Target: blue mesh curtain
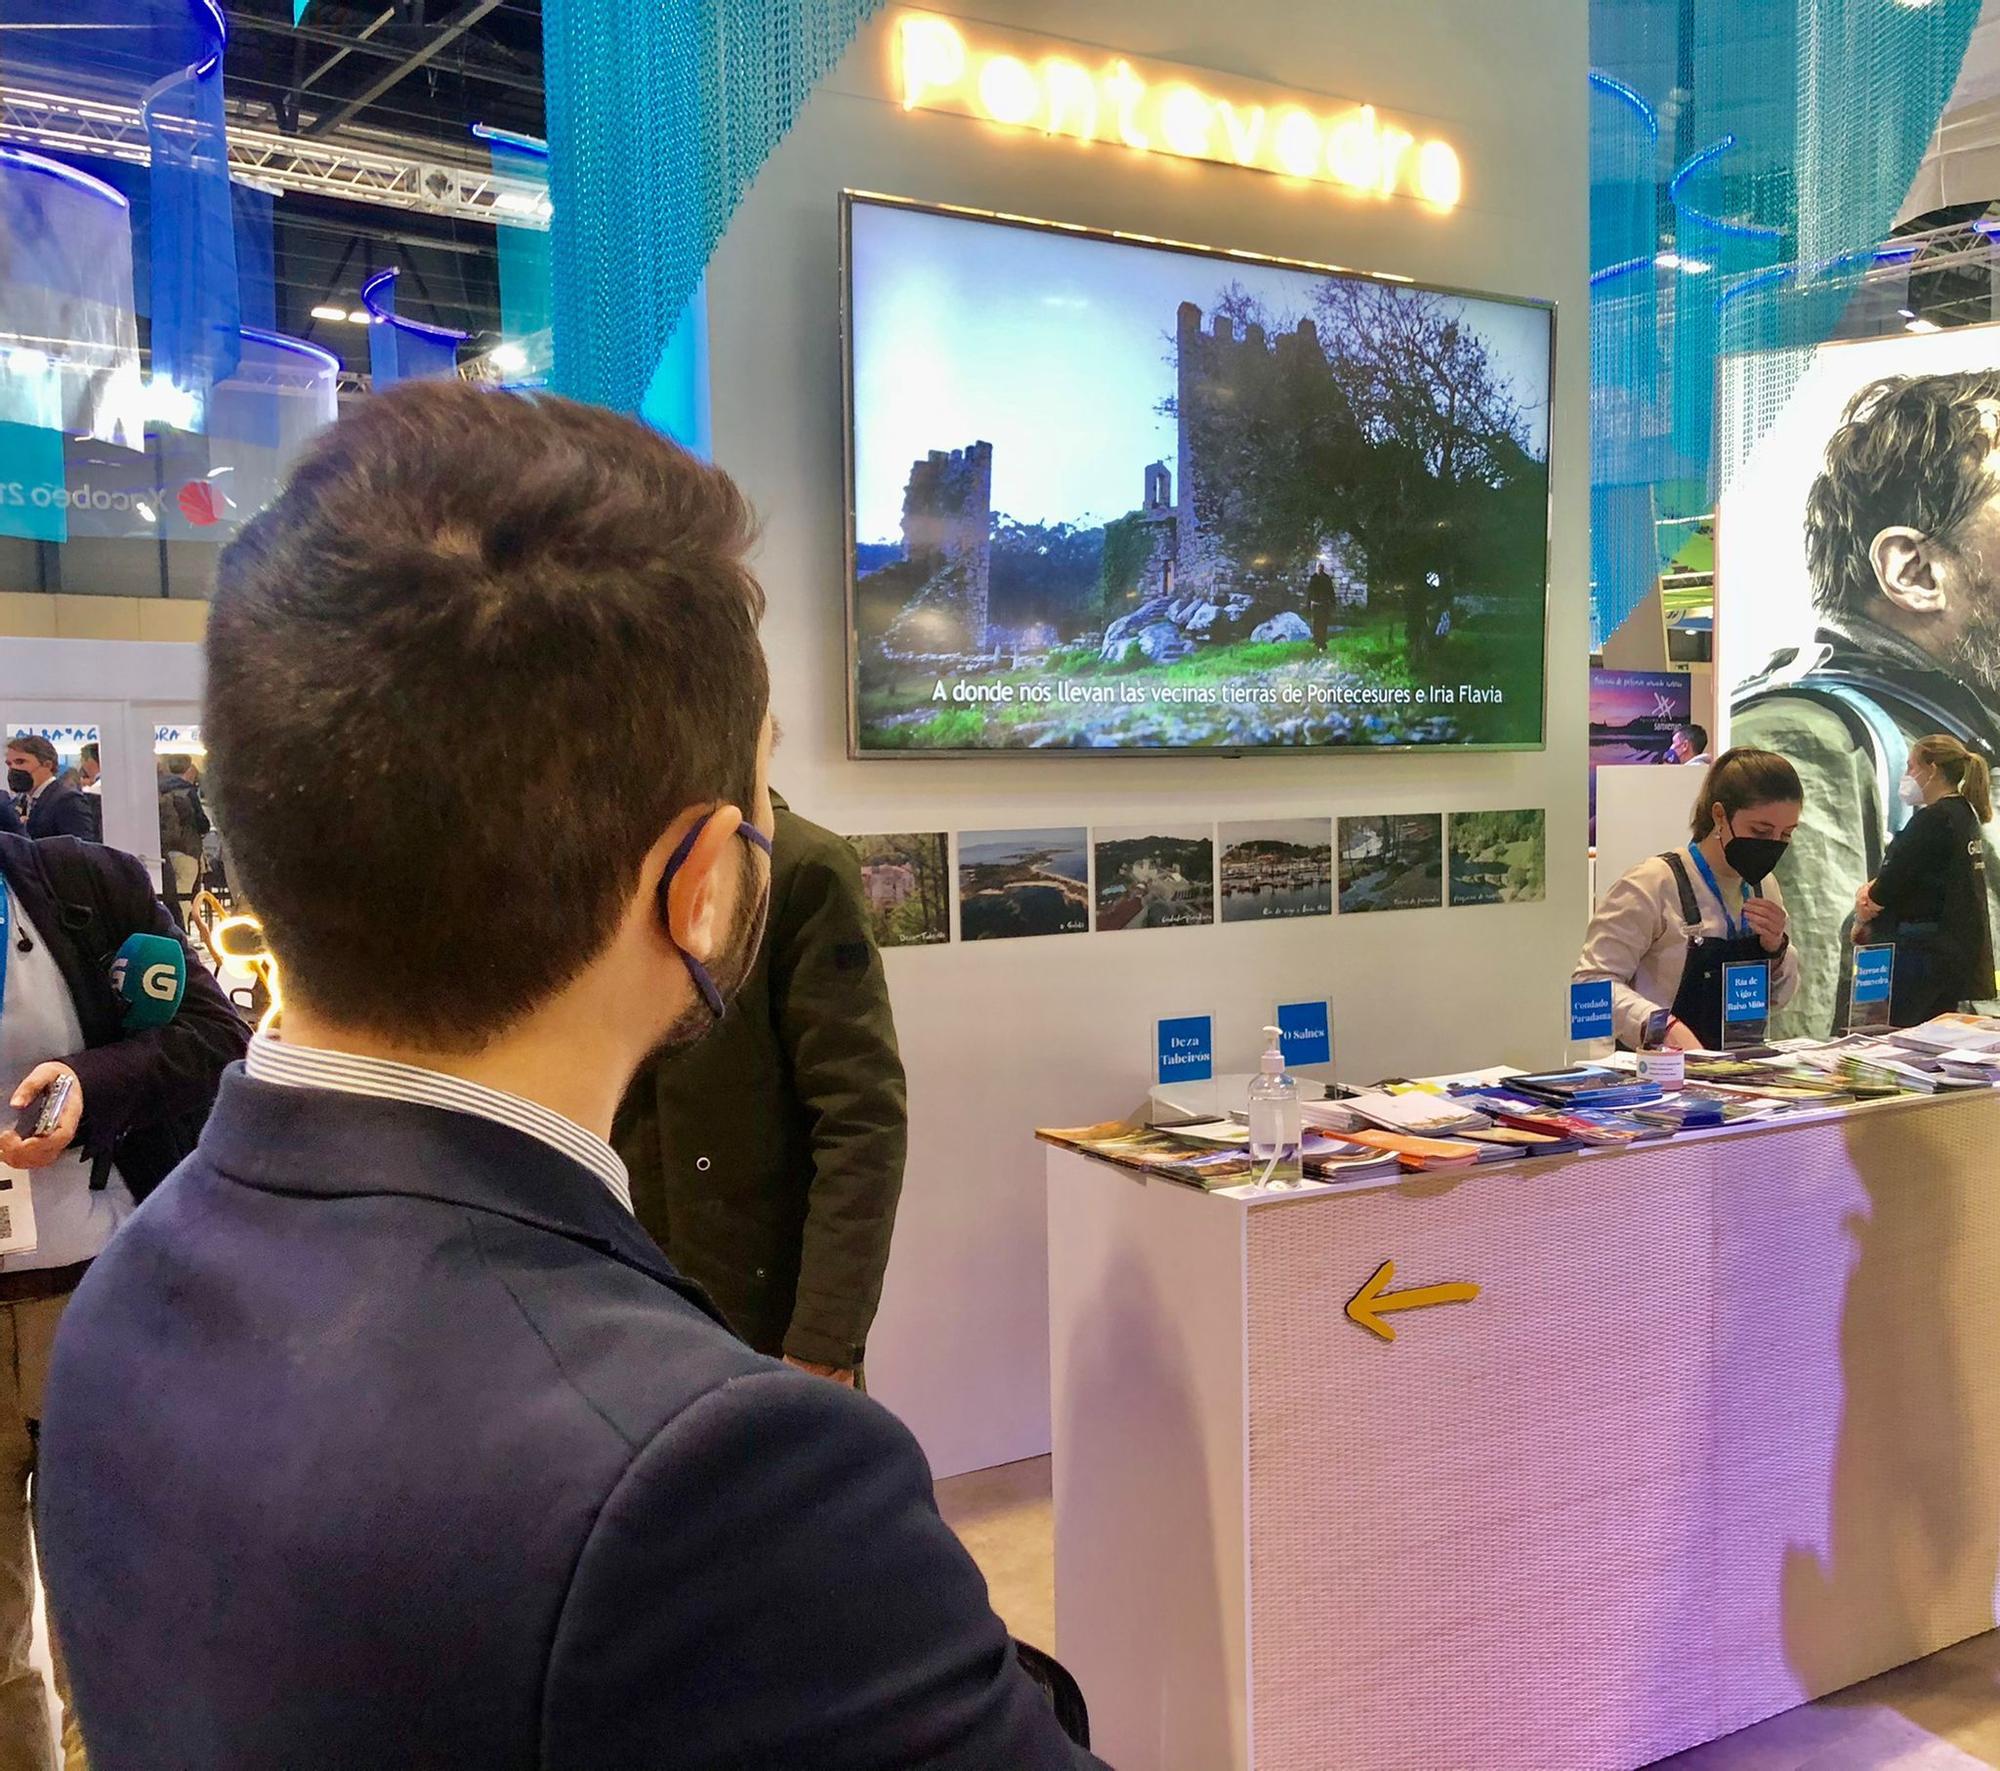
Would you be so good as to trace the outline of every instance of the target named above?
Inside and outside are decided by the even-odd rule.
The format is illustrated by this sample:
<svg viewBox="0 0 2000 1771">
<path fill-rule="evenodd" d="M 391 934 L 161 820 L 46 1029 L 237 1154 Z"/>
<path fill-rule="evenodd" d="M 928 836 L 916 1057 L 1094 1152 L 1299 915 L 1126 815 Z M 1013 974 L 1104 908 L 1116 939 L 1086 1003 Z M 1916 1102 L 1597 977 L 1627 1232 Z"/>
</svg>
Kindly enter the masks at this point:
<svg viewBox="0 0 2000 1771">
<path fill-rule="evenodd" d="M 642 409 L 669 342 L 734 208 L 809 94 L 882 0 L 694 0 L 632 7 L 627 0 L 544 0 L 545 70 L 553 195 L 552 305 L 555 385 L 560 392 L 632 413 Z"/>
<path fill-rule="evenodd" d="M 273 197 L 268 191 L 238 183 L 231 186 L 241 326 L 269 332 L 277 326 Z"/>
<path fill-rule="evenodd" d="M 1657 292 L 1655 191 L 1659 153 L 1658 114 L 1634 89 L 1599 73 L 1591 77 L 1590 345 L 1593 366 L 1591 448 L 1591 559 L 1594 623 L 1612 630 L 1647 593 L 1655 577 L 1654 489 L 1664 476 L 1666 442 L 1660 404 L 1662 357 Z M 1593 632 L 1593 646 L 1602 645 L 1602 632 Z"/>
<path fill-rule="evenodd" d="M 474 132 L 488 142 L 494 174 L 507 182 L 502 213 L 519 214 L 526 203 L 539 205 L 544 221 L 501 222 L 496 228 L 502 334 L 510 340 L 526 340 L 547 329 L 550 323 L 551 279 L 550 233 L 545 223 L 549 184 L 549 152 L 546 144 L 477 126 Z"/>
<path fill-rule="evenodd" d="M 226 32 L 217 0 L 181 6 L 182 18 L 157 20 L 154 34 L 171 69 L 145 93 L 141 106 L 152 156 L 151 331 L 152 375 L 195 397 L 204 413 L 209 389 L 235 371 L 242 321 L 235 249 L 235 212 L 228 167 L 222 69 Z"/>
<path fill-rule="evenodd" d="M 1904 198 L 1956 79 L 1981 0 L 1935 0 L 1919 7 L 1882 0 L 1592 0 L 1593 506 L 1613 527 L 1593 548 L 1593 627 L 1599 644 L 1650 589 L 1655 572 L 1720 494 L 1715 388 L 1719 354 L 1754 347 L 1802 355 L 1830 335 Z M 1658 149 L 1648 165 L 1627 123 L 1613 126 L 1614 84 L 1655 117 Z M 1636 542 L 1641 491 L 1656 544 L 1650 562 Z M 1651 300 L 1654 352 L 1638 341 Z M 1641 214 L 1653 216 L 1654 233 L 1642 244 L 1635 230 Z M 1728 415 L 1732 432 L 1760 422 L 1754 413 Z M 1609 277 L 1616 250 L 1629 268 Z"/>
<path fill-rule="evenodd" d="M 223 59 L 227 35 L 220 0 L 8 0 L 5 45 L 8 77 L 53 80 L 61 91 L 85 86 L 141 106 L 151 155 L 148 203 L 152 377 L 185 395 L 189 421 L 200 424 L 209 388 L 234 370 L 241 315 L 223 105 Z"/>
<path fill-rule="evenodd" d="M 129 203 L 119 190 L 48 156 L 0 146 L 0 421 L 128 446 L 138 446 L 140 377 Z"/>
</svg>

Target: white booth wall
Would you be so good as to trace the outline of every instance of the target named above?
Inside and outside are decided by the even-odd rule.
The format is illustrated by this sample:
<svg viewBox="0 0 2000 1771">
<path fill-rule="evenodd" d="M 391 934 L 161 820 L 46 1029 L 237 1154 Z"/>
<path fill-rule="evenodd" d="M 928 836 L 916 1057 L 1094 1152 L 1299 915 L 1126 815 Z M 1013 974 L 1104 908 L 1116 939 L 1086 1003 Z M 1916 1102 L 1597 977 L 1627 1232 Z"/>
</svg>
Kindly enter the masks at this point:
<svg viewBox="0 0 2000 1771">
<path fill-rule="evenodd" d="M 1311 9 L 1290 0 L 1103 0 L 1086 10 L 1048 0 L 994 1 L 971 18 L 1354 101 L 1426 122 L 1460 150 L 1465 202 L 1444 216 L 1407 201 L 1372 202 L 1250 171 L 1141 155 L 902 109 L 891 95 L 891 11 L 863 35 L 773 154 L 723 239 L 708 274 L 714 451 L 759 507 L 775 702 L 786 733 L 775 778 L 801 814 L 846 833 L 1138 824 L 1167 812 L 1177 821 L 1546 807 L 1551 865 L 1546 903 L 893 950 L 885 957 L 911 1082 L 911 1156 L 882 1311 L 869 1351 L 870 1389 L 911 1424 L 941 1475 L 1036 1455 L 1049 1448 L 1044 1172 L 1031 1128 L 1122 1115 L 1143 1097 L 1157 1016 L 1214 1014 L 1218 1068 L 1247 1068 L 1276 1001 L 1330 997 L 1343 1073 L 1359 1077 L 1560 1058 L 1566 983 L 1587 915 L 1585 767 L 1587 621 L 1587 21 L 1583 0 L 1498 8 L 1471 0 L 1357 0 Z M 1516 754 L 1124 758 L 1073 755 L 852 763 L 845 752 L 844 499 L 837 196 L 844 187 L 1396 273 L 1436 284 L 1558 301 L 1546 751 Z"/>
</svg>

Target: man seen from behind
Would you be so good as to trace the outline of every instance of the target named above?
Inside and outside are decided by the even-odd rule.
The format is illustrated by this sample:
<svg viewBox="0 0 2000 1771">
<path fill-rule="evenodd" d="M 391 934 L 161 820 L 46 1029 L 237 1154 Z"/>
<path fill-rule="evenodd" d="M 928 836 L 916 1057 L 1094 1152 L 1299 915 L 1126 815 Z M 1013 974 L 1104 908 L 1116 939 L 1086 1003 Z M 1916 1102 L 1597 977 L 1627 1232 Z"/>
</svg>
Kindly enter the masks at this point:
<svg viewBox="0 0 2000 1771">
<path fill-rule="evenodd" d="M 868 1399 L 752 1353 L 631 1217 L 626 1172 L 606 1141 L 621 1094 L 647 1052 L 712 1027 L 756 952 L 769 884 L 768 692 L 747 508 L 729 479 L 640 426 L 594 409 L 421 382 L 379 396 L 314 442 L 285 492 L 224 554 L 207 638 L 209 782 L 283 978 L 282 1024 L 229 1079 L 200 1147 L 92 1269 L 64 1325 L 44 1428 L 48 1583 L 96 1771 L 586 1771 L 892 1771 L 1037 1771 L 1088 1765 L 1019 1666 L 973 1565 L 939 1519 L 915 1441 Z M 431 755 L 384 794 L 386 757 Z M 519 803 L 542 808 L 524 841 Z"/>
</svg>

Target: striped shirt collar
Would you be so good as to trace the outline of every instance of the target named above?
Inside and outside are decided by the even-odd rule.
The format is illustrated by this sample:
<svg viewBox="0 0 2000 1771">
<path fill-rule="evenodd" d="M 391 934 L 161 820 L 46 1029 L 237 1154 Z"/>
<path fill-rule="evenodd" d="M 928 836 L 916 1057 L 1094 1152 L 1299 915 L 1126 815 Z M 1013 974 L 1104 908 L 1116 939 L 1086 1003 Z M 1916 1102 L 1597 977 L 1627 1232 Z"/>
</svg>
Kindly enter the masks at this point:
<svg viewBox="0 0 2000 1771">
<path fill-rule="evenodd" d="M 246 1061 L 247 1074 L 259 1082 L 286 1087 L 309 1088 L 423 1105 L 484 1118 L 535 1138 L 592 1172 L 628 1212 L 632 1209 L 629 1176 L 625 1164 L 608 1144 L 570 1120 L 534 1102 L 463 1079 L 392 1061 L 289 1044 L 261 1033 L 252 1039 Z"/>
</svg>

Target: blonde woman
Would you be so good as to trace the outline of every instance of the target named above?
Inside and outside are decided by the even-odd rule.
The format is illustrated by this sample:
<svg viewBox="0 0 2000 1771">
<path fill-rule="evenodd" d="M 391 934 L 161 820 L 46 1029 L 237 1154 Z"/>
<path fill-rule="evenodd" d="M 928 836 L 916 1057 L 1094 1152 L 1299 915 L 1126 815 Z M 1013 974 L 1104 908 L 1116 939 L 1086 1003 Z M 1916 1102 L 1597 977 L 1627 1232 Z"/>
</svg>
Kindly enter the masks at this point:
<svg viewBox="0 0 2000 1771">
<path fill-rule="evenodd" d="M 1891 1018 L 1896 1026 L 1911 1026 L 1993 995 L 1995 983 L 1982 826 L 1992 819 L 1990 771 L 1985 760 L 1954 737 L 1937 733 L 1912 744 L 1900 796 L 1913 815 L 1891 844 L 1878 875 L 1856 894 L 1856 943 L 1890 941 L 1895 949 Z"/>
</svg>

